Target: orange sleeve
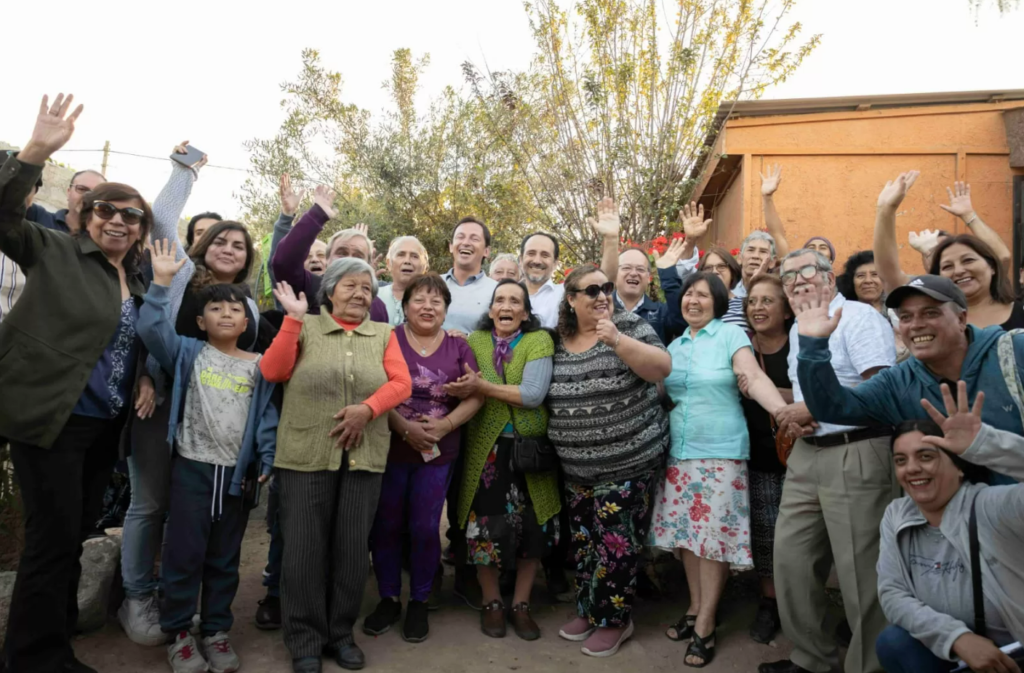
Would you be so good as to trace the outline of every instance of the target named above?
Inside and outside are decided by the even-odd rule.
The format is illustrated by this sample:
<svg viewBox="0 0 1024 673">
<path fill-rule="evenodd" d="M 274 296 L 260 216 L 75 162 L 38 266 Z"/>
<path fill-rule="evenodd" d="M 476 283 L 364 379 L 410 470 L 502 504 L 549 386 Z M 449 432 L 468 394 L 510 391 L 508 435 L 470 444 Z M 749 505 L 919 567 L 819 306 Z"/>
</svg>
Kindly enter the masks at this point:
<svg viewBox="0 0 1024 673">
<path fill-rule="evenodd" d="M 291 317 L 286 316 L 278 333 L 260 361 L 260 369 L 264 379 L 273 383 L 282 383 L 290 380 L 299 354 L 299 337 L 304 323 Z"/>
<path fill-rule="evenodd" d="M 392 332 L 384 353 L 383 364 L 389 381 L 363 402 L 373 410 L 374 419 L 396 407 L 411 396 L 412 384 L 410 372 L 394 332 Z"/>
</svg>

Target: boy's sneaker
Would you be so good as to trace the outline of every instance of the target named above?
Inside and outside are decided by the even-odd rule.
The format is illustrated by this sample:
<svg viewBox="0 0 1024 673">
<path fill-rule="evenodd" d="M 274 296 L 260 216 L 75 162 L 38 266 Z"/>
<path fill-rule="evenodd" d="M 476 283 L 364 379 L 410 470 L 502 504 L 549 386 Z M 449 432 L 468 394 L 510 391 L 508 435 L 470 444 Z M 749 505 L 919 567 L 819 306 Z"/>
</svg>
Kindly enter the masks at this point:
<svg viewBox="0 0 1024 673">
<path fill-rule="evenodd" d="M 194 673 L 210 671 L 209 667 L 199 650 L 194 637 L 186 631 L 182 631 L 176 636 L 174 641 L 168 648 L 168 661 L 174 673 Z"/>
<path fill-rule="evenodd" d="M 118 617 L 120 624 L 131 641 L 140 645 L 153 647 L 165 644 L 168 636 L 161 630 L 159 620 L 159 611 L 155 595 L 151 595 L 141 599 L 126 597 L 124 601 L 118 610 Z"/>
<path fill-rule="evenodd" d="M 214 635 L 202 639 L 203 648 L 209 663 L 209 672 L 214 673 L 233 673 L 239 670 L 241 663 L 239 658 L 231 646 L 227 632 L 219 632 Z"/>
</svg>

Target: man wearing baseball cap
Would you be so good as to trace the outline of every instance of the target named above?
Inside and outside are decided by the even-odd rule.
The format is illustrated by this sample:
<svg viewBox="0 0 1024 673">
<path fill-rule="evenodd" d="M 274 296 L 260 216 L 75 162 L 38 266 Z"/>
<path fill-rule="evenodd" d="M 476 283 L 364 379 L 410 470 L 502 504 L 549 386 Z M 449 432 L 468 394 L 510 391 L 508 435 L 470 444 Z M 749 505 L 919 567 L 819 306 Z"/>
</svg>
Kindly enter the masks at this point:
<svg viewBox="0 0 1024 673">
<path fill-rule="evenodd" d="M 808 409 L 817 421 L 851 425 L 877 423 L 896 425 L 905 420 L 929 418 L 920 401 L 926 399 L 939 409 L 945 409 L 939 385 L 946 383 L 954 390 L 959 379 L 965 381 L 971 405 L 979 391 L 986 392 L 981 420 L 997 429 L 1024 435 L 1023 413 L 1010 390 L 1000 364 L 1000 350 L 1004 350 L 1008 361 L 1012 360 L 1017 380 L 1024 379 L 1024 334 L 1010 336 L 997 325 L 981 329 L 967 324 L 967 304 L 964 294 L 949 278 L 933 275 L 920 275 L 893 291 L 886 300 L 886 305 L 895 311 L 900 321 L 898 329 L 904 343 L 910 350 L 911 357 L 894 367 L 885 370 L 854 388 L 843 387 L 832 368 L 828 337 L 839 323 L 839 313 L 829 318 L 827 301 L 809 295 L 792 307 L 798 318 L 799 334 L 798 378 Z M 1002 475 L 992 474 L 992 483 L 1015 483 Z"/>
</svg>

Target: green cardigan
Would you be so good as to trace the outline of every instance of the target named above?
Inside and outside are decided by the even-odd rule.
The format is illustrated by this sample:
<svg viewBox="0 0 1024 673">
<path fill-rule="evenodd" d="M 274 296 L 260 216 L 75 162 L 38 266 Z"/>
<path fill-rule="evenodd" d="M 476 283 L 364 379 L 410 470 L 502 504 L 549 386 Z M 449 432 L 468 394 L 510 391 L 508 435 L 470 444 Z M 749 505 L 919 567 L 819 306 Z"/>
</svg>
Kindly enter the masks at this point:
<svg viewBox="0 0 1024 673">
<path fill-rule="evenodd" d="M 509 420 L 520 435 L 528 437 L 545 436 L 547 429 L 548 411 L 543 405 L 533 409 L 515 408 L 499 400 L 488 397 L 482 408 L 469 423 L 464 466 L 459 501 L 458 519 L 461 527 L 465 528 L 487 457 Z M 513 350 L 513 359 L 504 366 L 505 381 L 498 375 L 493 364 L 493 341 L 489 331 L 474 331 L 467 340 L 476 358 L 482 378 L 494 384 L 520 385 L 526 362 L 554 355 L 553 341 L 547 332 L 538 331 L 525 334 Z M 526 474 L 527 487 L 538 523 L 542 524 L 560 512 L 561 504 L 556 471 L 543 473 Z"/>
</svg>

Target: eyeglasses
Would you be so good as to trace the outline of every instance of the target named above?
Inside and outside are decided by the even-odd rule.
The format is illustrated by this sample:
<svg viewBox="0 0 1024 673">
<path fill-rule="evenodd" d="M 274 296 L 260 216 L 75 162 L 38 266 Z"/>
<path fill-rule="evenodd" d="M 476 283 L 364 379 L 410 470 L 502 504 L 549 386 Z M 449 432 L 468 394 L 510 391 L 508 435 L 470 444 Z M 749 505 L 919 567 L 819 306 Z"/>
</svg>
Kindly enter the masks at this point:
<svg viewBox="0 0 1024 673">
<path fill-rule="evenodd" d="M 83 195 L 87 193 L 92 190 L 88 186 L 84 185 L 79 185 L 71 185 L 72 189 L 79 194 Z"/>
<path fill-rule="evenodd" d="M 595 299 L 602 293 L 609 297 L 614 292 L 615 286 L 614 282 L 609 281 L 602 284 L 593 284 L 585 288 L 580 288 L 572 291 L 575 293 L 584 293 L 588 298 Z"/>
<path fill-rule="evenodd" d="M 619 271 L 625 274 L 633 273 L 634 272 L 642 275 L 648 273 L 649 273 L 649 268 L 645 265 L 631 266 L 633 265 L 625 265 L 619 267 Z"/>
<path fill-rule="evenodd" d="M 99 218 L 105 221 L 109 221 L 118 213 L 120 213 L 124 224 L 130 226 L 138 225 L 141 221 L 145 214 L 141 209 L 130 207 L 119 209 L 115 206 L 107 202 L 98 201 L 93 204 L 92 212 L 96 214 Z"/>
<path fill-rule="evenodd" d="M 810 264 L 799 268 L 799 269 L 787 271 L 781 274 L 781 279 L 784 285 L 793 285 L 798 275 L 807 280 L 814 278 L 821 270 L 816 264 Z"/>
<path fill-rule="evenodd" d="M 706 265 L 705 270 L 717 273 L 723 273 L 729 270 L 730 268 L 728 264 L 723 263 L 721 264 L 710 264 Z"/>
</svg>

